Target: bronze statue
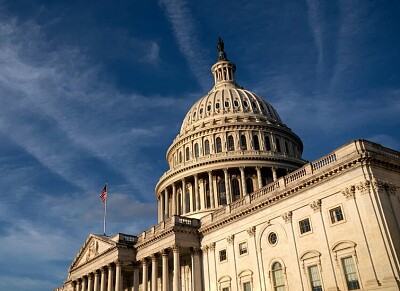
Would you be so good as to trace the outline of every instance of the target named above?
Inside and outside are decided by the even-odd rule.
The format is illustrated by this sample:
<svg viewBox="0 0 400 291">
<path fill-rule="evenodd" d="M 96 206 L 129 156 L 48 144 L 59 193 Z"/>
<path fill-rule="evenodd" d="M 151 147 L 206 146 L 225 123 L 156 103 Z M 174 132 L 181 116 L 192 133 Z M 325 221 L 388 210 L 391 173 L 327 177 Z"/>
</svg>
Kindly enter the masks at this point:
<svg viewBox="0 0 400 291">
<path fill-rule="evenodd" d="M 220 36 L 217 44 L 217 48 L 219 52 L 218 55 L 218 60 L 221 61 L 225 61 L 227 60 L 226 55 L 226 53 L 224 51 L 224 43 Z"/>
</svg>

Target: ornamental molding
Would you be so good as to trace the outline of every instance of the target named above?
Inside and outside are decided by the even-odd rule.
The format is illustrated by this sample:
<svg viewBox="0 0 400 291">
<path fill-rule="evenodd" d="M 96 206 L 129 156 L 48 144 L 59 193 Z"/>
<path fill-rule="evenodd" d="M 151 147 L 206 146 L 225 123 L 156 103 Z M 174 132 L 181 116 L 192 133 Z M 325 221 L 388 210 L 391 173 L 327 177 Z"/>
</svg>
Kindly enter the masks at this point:
<svg viewBox="0 0 400 291">
<path fill-rule="evenodd" d="M 321 209 L 322 202 L 321 199 L 318 199 L 316 200 L 309 204 L 309 205 L 313 210 L 315 212 L 319 212 Z"/>
<path fill-rule="evenodd" d="M 356 184 L 356 188 L 362 195 L 366 194 L 370 194 L 371 184 L 372 183 L 368 180 L 361 182 L 357 185 Z"/>
<path fill-rule="evenodd" d="M 234 240 L 234 235 L 229 235 L 226 239 L 228 243 L 229 244 L 233 244 Z"/>
<path fill-rule="evenodd" d="M 251 226 L 253 227 L 249 227 L 247 230 L 247 234 L 248 232 L 249 237 L 254 237 L 256 232 L 256 226 Z"/>
<path fill-rule="evenodd" d="M 292 211 L 289 211 L 285 213 L 281 216 L 282 218 L 285 222 L 285 223 L 289 223 L 292 222 L 292 215 L 293 215 Z"/>
<path fill-rule="evenodd" d="M 352 186 L 348 187 L 341 191 L 344 196 L 347 200 L 354 198 L 355 198 L 355 192 L 356 188 L 353 184 Z"/>
</svg>

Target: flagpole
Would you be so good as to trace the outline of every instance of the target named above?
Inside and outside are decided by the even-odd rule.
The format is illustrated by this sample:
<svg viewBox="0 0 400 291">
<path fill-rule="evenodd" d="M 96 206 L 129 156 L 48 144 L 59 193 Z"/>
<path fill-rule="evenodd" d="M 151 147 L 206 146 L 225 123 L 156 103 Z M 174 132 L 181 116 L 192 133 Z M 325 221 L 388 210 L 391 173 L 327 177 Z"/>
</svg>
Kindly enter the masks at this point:
<svg viewBox="0 0 400 291">
<path fill-rule="evenodd" d="M 109 197 L 106 197 L 104 205 L 104 219 L 103 232 L 105 236 L 106 234 L 106 223 L 107 207 L 107 202 L 108 198 Z M 108 181 L 107 179 L 106 186 L 107 196 L 108 196 Z"/>
</svg>

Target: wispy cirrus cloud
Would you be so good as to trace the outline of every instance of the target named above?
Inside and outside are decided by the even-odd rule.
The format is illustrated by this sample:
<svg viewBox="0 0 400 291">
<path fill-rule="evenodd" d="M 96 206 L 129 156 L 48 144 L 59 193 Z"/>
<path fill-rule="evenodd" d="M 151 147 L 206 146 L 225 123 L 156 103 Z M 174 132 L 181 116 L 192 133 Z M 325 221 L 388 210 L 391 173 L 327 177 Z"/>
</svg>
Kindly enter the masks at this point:
<svg viewBox="0 0 400 291">
<path fill-rule="evenodd" d="M 208 73 L 209 65 L 206 61 L 205 54 L 203 51 L 201 43 L 198 37 L 199 33 L 198 32 L 199 28 L 196 23 L 196 21 L 191 12 L 185 0 L 159 0 L 159 3 L 164 10 L 167 17 L 171 23 L 173 32 L 178 43 L 180 51 L 181 51 L 189 65 L 192 74 L 196 77 L 197 81 L 201 86 L 203 90 L 208 90 L 210 86 L 210 78 Z"/>
<path fill-rule="evenodd" d="M 321 19 L 320 12 L 321 0 L 307 0 L 308 13 L 308 23 L 310 27 L 317 52 L 317 60 L 316 69 L 317 77 L 321 75 L 323 68 L 324 49 L 323 42 L 323 24 Z"/>
</svg>

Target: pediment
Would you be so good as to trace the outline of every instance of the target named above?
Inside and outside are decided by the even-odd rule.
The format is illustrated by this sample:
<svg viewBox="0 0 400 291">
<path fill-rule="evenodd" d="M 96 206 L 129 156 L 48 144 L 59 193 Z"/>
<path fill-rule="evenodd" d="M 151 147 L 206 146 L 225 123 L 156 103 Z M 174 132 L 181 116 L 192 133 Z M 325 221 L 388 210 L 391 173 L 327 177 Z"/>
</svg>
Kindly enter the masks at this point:
<svg viewBox="0 0 400 291">
<path fill-rule="evenodd" d="M 104 253 L 111 248 L 115 247 L 116 243 L 109 238 L 105 236 L 90 234 L 73 261 L 69 269 L 70 270 L 86 263 L 94 259 Z"/>
</svg>

